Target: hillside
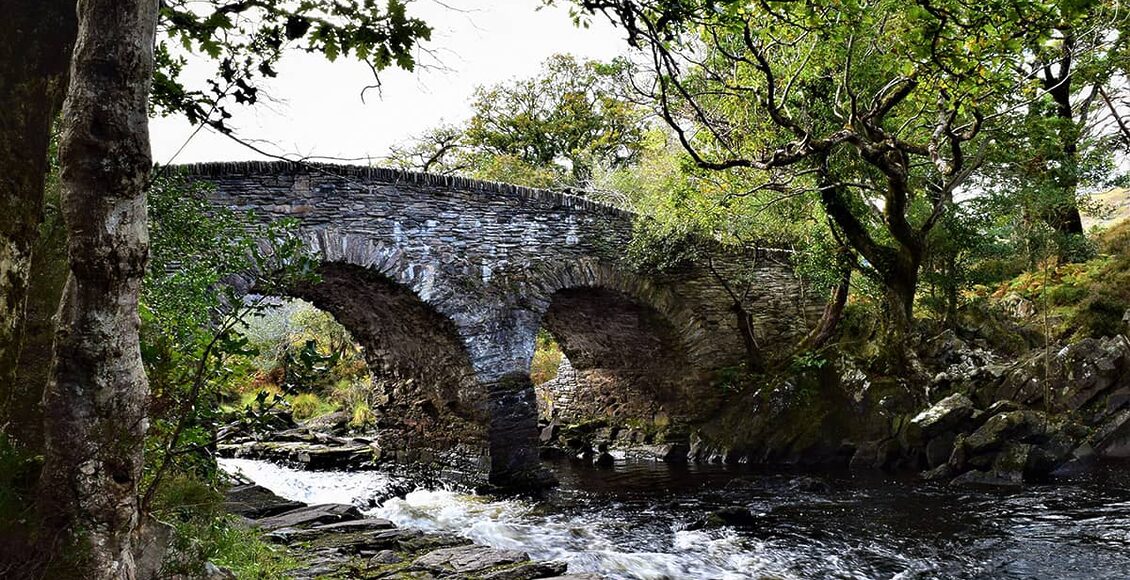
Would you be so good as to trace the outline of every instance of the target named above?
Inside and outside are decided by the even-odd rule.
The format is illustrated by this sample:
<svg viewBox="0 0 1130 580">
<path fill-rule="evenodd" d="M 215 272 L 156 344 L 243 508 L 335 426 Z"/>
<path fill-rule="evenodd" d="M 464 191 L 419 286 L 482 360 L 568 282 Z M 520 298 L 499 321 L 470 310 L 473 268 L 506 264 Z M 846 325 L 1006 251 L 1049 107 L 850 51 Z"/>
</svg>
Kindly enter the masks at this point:
<svg viewBox="0 0 1130 580">
<path fill-rule="evenodd" d="M 1130 218 L 1130 189 L 1124 188 L 1116 188 L 1105 192 L 1092 195 L 1092 197 L 1113 210 L 1112 214 L 1104 219 L 1100 219 L 1093 216 L 1083 216 L 1083 224 L 1085 229 L 1089 230 L 1095 226 L 1105 227 Z"/>
</svg>

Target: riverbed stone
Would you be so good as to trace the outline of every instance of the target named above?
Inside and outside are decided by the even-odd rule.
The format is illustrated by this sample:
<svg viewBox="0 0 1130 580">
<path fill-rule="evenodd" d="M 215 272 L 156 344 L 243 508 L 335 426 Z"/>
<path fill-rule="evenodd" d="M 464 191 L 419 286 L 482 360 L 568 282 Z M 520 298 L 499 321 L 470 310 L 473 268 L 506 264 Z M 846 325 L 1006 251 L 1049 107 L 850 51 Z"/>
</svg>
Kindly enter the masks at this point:
<svg viewBox="0 0 1130 580">
<path fill-rule="evenodd" d="M 285 499 L 272 492 L 268 489 L 258 485 L 240 485 L 229 488 L 225 493 L 225 499 L 223 505 L 224 511 L 252 519 L 257 519 L 271 516 L 303 507 L 305 503 Z"/>
<path fill-rule="evenodd" d="M 318 504 L 292 510 L 265 518 L 255 520 L 254 525 L 267 530 L 276 530 L 284 528 L 294 528 L 361 519 L 363 516 L 356 506 L 344 504 Z"/>
<path fill-rule="evenodd" d="M 748 507 L 734 505 L 736 506 L 727 506 L 713 511 L 704 518 L 692 524 L 687 528 L 693 530 L 715 528 L 727 526 L 742 527 L 752 527 L 758 523 L 758 519 Z"/>
<path fill-rule="evenodd" d="M 507 567 L 507 566 L 486 573 L 481 576 L 482 580 L 532 580 L 559 575 L 567 571 L 567 564 L 559 561 L 530 561 Z"/>
<path fill-rule="evenodd" d="M 970 453 L 974 455 L 994 451 L 1002 446 L 1007 441 L 1012 439 L 1021 440 L 1031 436 L 1041 429 L 1042 415 L 1033 411 L 1019 410 L 998 414 L 988 419 L 985 424 L 967 437 L 964 442 Z"/>
<path fill-rule="evenodd" d="M 205 562 L 204 569 L 203 580 L 236 580 L 237 576 L 232 570 L 225 567 L 219 566 L 209 560 L 208 562 Z"/>
<path fill-rule="evenodd" d="M 458 535 L 447 533 L 430 533 L 403 537 L 397 542 L 401 549 L 410 552 L 420 552 L 452 547 L 464 546 L 472 544 L 471 540 Z"/>
<path fill-rule="evenodd" d="M 1005 487 L 1017 487 L 1022 485 L 1022 479 L 1002 478 L 1000 475 L 990 471 L 974 470 L 970 470 L 952 479 L 949 485 L 956 486 L 982 486 Z"/>
<path fill-rule="evenodd" d="M 402 562 L 403 558 L 400 554 L 393 550 L 385 549 L 378 552 L 369 559 L 370 566 L 377 565 L 397 564 Z"/>
<path fill-rule="evenodd" d="M 497 549 L 479 545 L 469 545 L 457 547 L 437 549 L 416 559 L 412 564 L 413 568 L 446 574 L 481 575 L 493 568 L 501 566 L 509 566 L 517 563 L 529 561 L 529 557 L 526 553 L 514 550 Z"/>
<path fill-rule="evenodd" d="M 337 535 L 352 534 L 358 534 L 378 531 L 395 530 L 395 525 L 387 520 L 375 518 L 367 518 L 359 520 L 354 520 L 317 525 L 305 528 L 286 527 L 273 530 L 263 537 L 270 541 L 288 544 Z"/>
<path fill-rule="evenodd" d="M 383 550 L 399 548 L 405 543 L 423 536 L 421 531 L 408 529 L 381 530 L 353 532 L 325 533 L 306 540 L 310 547 L 331 549 L 340 552 L 355 554 L 375 554 Z"/>
<path fill-rule="evenodd" d="M 221 455 L 241 458 L 260 459 L 298 465 L 306 469 L 316 470 L 353 469 L 371 467 L 374 461 L 374 448 L 370 445 L 335 439 L 321 439 L 322 443 L 310 443 L 302 441 L 252 441 L 235 444 L 222 444 L 218 446 Z"/>
</svg>

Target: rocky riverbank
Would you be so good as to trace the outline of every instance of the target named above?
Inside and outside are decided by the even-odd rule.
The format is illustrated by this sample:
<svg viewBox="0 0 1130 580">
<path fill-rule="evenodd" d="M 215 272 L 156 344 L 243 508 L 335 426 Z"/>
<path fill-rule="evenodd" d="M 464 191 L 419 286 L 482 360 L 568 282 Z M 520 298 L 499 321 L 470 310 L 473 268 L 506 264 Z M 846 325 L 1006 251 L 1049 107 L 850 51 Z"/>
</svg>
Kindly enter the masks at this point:
<svg viewBox="0 0 1130 580">
<path fill-rule="evenodd" d="M 844 354 L 820 367 L 765 378 L 727 395 L 729 401 L 718 414 L 694 425 L 657 416 L 645 420 L 607 417 L 544 418 L 540 437 L 543 458 L 577 458 L 605 466 L 624 458 L 673 462 L 821 465 L 920 472 L 925 479 L 967 484 L 1015 485 L 1086 467 L 1092 458 L 1130 456 L 1130 339 L 1121 335 L 1013 352 L 1002 350 L 980 330 L 941 331 L 914 346 L 927 378 L 925 384 L 870 371 L 862 358 Z M 428 477 L 479 485 L 487 462 L 482 449 L 387 451 L 400 441 L 395 430 L 353 430 L 345 413 L 333 414 L 299 424 L 281 412 L 264 425 L 234 424 L 226 428 L 218 451 L 222 456 L 269 460 L 305 469 L 418 469 L 426 465 Z"/>
<path fill-rule="evenodd" d="M 1130 454 L 1130 340 L 1121 335 L 1100 339 L 1088 339 L 1029 355 L 1008 366 L 979 356 L 954 336 L 946 337 L 956 362 L 932 381 L 936 391 L 951 393 L 917 415 L 908 424 L 906 434 L 912 449 L 917 449 L 927 465 L 926 479 L 950 479 L 954 483 L 1009 485 L 1042 480 L 1051 475 L 1083 469 L 1096 457 L 1124 457 Z"/>
<path fill-rule="evenodd" d="M 595 574 L 567 574 L 567 565 L 562 562 L 533 560 L 524 552 L 477 545 L 465 538 L 451 534 L 429 533 L 398 527 L 388 520 L 364 516 L 356 506 L 345 504 L 308 505 L 284 499 L 257 484 L 241 484 L 228 489 L 224 509 L 245 519 L 247 524 L 262 531 L 266 540 L 284 546 L 302 565 L 289 573 L 297 580 L 320 578 L 381 579 L 522 580 L 546 579 L 567 580 L 596 580 L 602 577 Z M 215 578 L 223 578 L 222 572 L 216 572 Z"/>
<path fill-rule="evenodd" d="M 924 384 L 869 371 L 864 359 L 844 354 L 819 368 L 769 378 L 730 396 L 730 403 L 715 417 L 696 425 L 619 424 L 604 417 L 576 423 L 550 422 L 542 430 L 543 455 L 581 457 L 602 465 L 618 457 L 643 457 L 670 462 L 751 463 L 847 466 L 853 468 L 920 472 L 925 479 L 975 485 L 1017 485 L 1087 468 L 1096 457 L 1130 457 L 1130 341 L 1124 334 L 1008 353 L 992 345 L 1000 342 L 973 328 L 960 332 L 944 331 L 923 339 L 914 347 L 928 379 Z"/>
</svg>

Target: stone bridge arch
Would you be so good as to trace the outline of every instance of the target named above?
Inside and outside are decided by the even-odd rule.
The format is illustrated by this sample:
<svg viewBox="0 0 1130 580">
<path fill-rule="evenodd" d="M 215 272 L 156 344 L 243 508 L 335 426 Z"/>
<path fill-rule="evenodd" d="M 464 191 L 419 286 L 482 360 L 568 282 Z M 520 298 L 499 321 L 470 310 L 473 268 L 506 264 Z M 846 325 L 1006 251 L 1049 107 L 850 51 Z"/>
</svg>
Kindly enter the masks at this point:
<svg viewBox="0 0 1130 580">
<path fill-rule="evenodd" d="M 237 211 L 254 210 L 260 220 L 294 219 L 327 273 L 327 285 L 303 291 L 359 334 L 373 333 L 373 344 L 395 344 L 381 357 L 375 345 L 372 365 L 401 380 L 406 376 L 433 383 L 436 416 L 461 418 L 479 429 L 448 438 L 487 449 L 482 458 L 493 482 L 521 485 L 538 481 L 537 414 L 529 373 L 536 333 L 542 322 L 555 326 L 580 366 L 646 376 L 637 380 L 659 386 L 630 395 L 642 401 L 662 395 L 676 400 L 683 385 L 706 384 L 701 378 L 742 361 L 746 351 L 729 295 L 716 274 L 746 270 L 740 277 L 756 279 L 741 306 L 754 315 L 761 345 L 788 344 L 823 307 L 808 300 L 786 259 L 719 255 L 708 264 L 689 264 L 673 272 L 646 275 L 634 273 L 625 255 L 637 214 L 565 194 L 490 182 L 377 168 L 278 162 L 240 162 L 190 165 L 177 169 L 181 176 L 214 184 L 208 196 L 213 203 Z M 461 369 L 456 378 L 427 376 L 425 361 L 457 361 L 432 367 Z M 630 363 L 646 358 L 672 364 L 655 368 Z M 614 327 L 631 340 L 623 347 L 615 347 Z M 597 324 L 610 313 L 616 313 L 618 324 Z M 421 394 L 402 388 L 406 400 Z M 396 328 L 383 336 L 376 328 Z"/>
<path fill-rule="evenodd" d="M 304 300 L 329 313 L 349 332 L 361 349 L 373 379 L 380 447 L 383 458 L 404 462 L 435 462 L 458 472 L 473 474 L 490 470 L 489 427 L 492 422 L 488 389 L 472 361 L 468 343 L 469 334 L 457 321 L 466 322 L 466 316 L 457 306 L 467 303 L 459 294 L 459 284 L 444 269 L 411 260 L 401 248 L 357 234 L 335 230 L 299 231 L 306 249 L 318 266 L 319 282 L 298 284 L 275 293 Z M 249 272 L 226 282 L 254 294 L 259 272 Z M 271 251 L 266 243 L 259 244 L 262 251 Z"/>
<path fill-rule="evenodd" d="M 621 265 L 583 258 L 550 269 L 539 275 L 538 302 L 542 306 L 540 325 L 556 339 L 564 355 L 557 377 L 537 387 L 542 412 L 551 418 L 571 422 L 603 416 L 615 419 L 652 420 L 657 416 L 688 416 L 687 403 L 693 400 L 700 408 L 711 404 L 695 387 L 709 381 L 710 367 L 702 364 L 713 347 L 708 322 L 698 318 L 670 288 Z"/>
</svg>

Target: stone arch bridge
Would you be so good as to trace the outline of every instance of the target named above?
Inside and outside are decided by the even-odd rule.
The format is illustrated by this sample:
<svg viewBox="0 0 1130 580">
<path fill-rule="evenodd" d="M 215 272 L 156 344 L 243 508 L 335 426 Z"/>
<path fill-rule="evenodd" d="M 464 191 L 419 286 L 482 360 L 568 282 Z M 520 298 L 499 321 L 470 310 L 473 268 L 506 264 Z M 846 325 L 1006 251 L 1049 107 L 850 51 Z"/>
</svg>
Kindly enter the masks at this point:
<svg viewBox="0 0 1130 580">
<path fill-rule="evenodd" d="M 561 409 L 580 414 L 651 418 L 654 414 L 692 420 L 709 408 L 718 390 L 710 385 L 715 372 L 747 360 L 751 345 L 772 350 L 802 333 L 822 305 L 805 303 L 803 289 L 781 252 L 761 252 L 756 256 L 719 256 L 663 274 L 640 274 L 627 263 L 626 252 L 637 215 L 579 197 L 503 184 L 377 168 L 271 162 L 189 164 L 178 169 L 186 178 L 214 183 L 210 201 L 235 210 L 253 210 L 263 220 L 293 218 L 321 264 L 321 283 L 292 291 L 335 316 L 363 348 L 381 398 L 382 422 L 398 426 L 396 439 L 381 441 L 382 451 L 420 459 L 421 449 L 467 451 L 493 484 L 516 487 L 539 484 L 545 478 L 538 461 L 537 402 L 529 374 L 538 329 L 544 327 L 557 339 L 568 362 L 572 402 Z M 744 334 L 735 298 L 751 321 L 752 335 Z"/>
</svg>

